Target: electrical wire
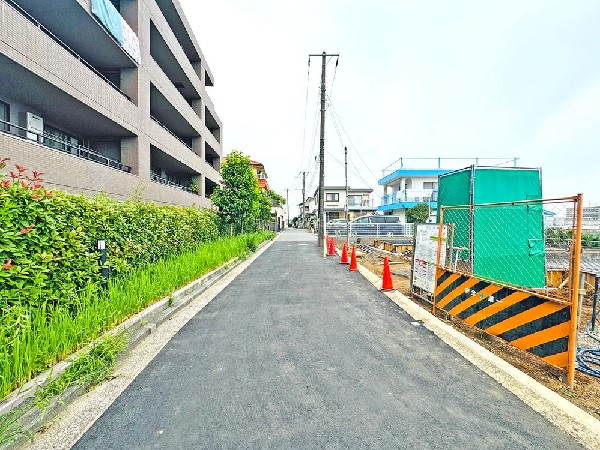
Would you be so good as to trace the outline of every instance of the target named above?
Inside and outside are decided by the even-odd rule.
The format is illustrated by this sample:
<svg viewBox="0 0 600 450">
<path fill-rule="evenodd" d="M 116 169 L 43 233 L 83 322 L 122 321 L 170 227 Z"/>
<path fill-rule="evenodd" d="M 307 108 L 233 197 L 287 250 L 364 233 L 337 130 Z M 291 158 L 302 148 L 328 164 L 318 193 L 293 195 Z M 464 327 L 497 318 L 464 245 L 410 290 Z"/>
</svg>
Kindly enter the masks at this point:
<svg viewBox="0 0 600 450">
<path fill-rule="evenodd" d="M 576 356 L 577 368 L 581 372 L 600 378 L 600 338 L 594 335 L 591 331 L 592 320 L 597 316 L 597 311 L 592 311 L 592 317 L 586 327 L 586 333 L 594 340 L 598 342 L 598 348 L 594 349 L 578 347 Z"/>
<path fill-rule="evenodd" d="M 341 128 L 346 136 L 349 142 L 354 149 L 357 155 L 363 164 L 366 169 L 370 172 L 374 179 L 378 179 L 370 169 L 360 154 L 357 148 L 352 141 L 341 120 L 341 119 L 329 97 L 329 105 L 332 112 L 337 118 Z"/>
<path fill-rule="evenodd" d="M 350 161 L 352 166 L 351 171 L 360 179 L 371 189 L 375 192 L 377 189 L 373 188 L 372 184 L 366 180 L 362 175 L 360 170 L 356 166 L 352 160 L 350 156 L 348 156 L 348 160 Z M 341 133 L 339 127 L 337 118 L 334 115 L 330 114 L 331 119 L 339 139 L 342 147 L 345 147 Z M 329 155 L 333 158 L 331 154 Z"/>
<path fill-rule="evenodd" d="M 333 91 L 334 86 L 337 70 L 337 69 L 339 62 L 339 57 L 337 57 L 335 67 L 332 81 L 331 86 L 329 92 L 330 92 L 329 95 L 331 98 Z"/>
<path fill-rule="evenodd" d="M 307 81 L 306 91 L 305 104 L 304 118 L 303 135 L 302 150 L 301 159 L 301 168 L 304 164 L 305 144 L 306 136 L 307 114 L 307 110 L 309 94 L 310 76 L 310 57 L 308 58 Z"/>
</svg>

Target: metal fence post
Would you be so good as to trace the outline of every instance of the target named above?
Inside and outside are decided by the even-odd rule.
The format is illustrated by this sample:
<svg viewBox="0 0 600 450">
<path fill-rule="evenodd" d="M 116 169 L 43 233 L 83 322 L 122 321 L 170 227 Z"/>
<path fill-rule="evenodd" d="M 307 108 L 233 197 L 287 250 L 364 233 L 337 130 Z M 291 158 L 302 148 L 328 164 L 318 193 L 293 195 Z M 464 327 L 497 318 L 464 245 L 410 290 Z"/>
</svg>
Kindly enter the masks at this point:
<svg viewBox="0 0 600 450">
<path fill-rule="evenodd" d="M 574 228 L 572 237 L 573 241 L 572 250 L 571 273 L 571 314 L 568 359 L 568 372 L 567 383 L 570 388 L 573 386 L 575 375 L 576 353 L 578 304 L 579 285 L 578 287 L 580 268 L 581 246 L 581 236 L 583 205 L 583 195 L 578 193 L 576 201 L 577 213 L 575 218 Z"/>
</svg>

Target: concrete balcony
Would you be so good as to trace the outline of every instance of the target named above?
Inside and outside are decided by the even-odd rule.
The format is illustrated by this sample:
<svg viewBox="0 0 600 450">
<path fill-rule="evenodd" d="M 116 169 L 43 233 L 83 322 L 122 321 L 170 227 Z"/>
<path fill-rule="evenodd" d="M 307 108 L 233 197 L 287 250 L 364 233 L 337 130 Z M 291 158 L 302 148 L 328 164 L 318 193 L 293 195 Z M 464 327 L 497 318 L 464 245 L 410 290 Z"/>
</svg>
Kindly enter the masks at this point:
<svg viewBox="0 0 600 450">
<path fill-rule="evenodd" d="M 205 167 L 205 162 L 196 154 L 183 142 L 171 132 L 159 123 L 154 120 L 150 120 L 150 135 L 156 138 L 152 140 L 153 145 L 165 153 L 197 172 L 201 173 Z"/>
<path fill-rule="evenodd" d="M 14 100 L 30 106 L 44 117 L 50 117 L 59 113 L 60 120 L 74 124 L 77 128 L 85 128 L 85 123 L 93 123 L 102 115 L 135 134 L 138 127 L 137 108 L 128 98 L 81 57 L 67 48 L 24 15 L 4 0 L 0 0 L 0 23 L 0 81 L 0 86 L 10 86 L 10 97 Z M 1 68 L 4 64 L 10 65 L 10 71 Z"/>
</svg>

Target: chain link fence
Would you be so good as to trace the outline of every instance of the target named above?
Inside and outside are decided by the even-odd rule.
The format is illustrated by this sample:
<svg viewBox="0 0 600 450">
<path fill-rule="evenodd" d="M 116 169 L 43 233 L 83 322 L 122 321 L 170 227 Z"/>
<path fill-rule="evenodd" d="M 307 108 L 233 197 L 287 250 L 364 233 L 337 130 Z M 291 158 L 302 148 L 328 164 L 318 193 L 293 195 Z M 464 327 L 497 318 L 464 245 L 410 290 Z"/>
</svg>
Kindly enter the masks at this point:
<svg viewBox="0 0 600 450">
<path fill-rule="evenodd" d="M 474 276 L 484 280 L 518 288 L 570 303 L 574 286 L 573 269 L 575 254 L 575 237 L 581 231 L 577 229 L 577 196 L 559 199 L 523 201 L 475 205 L 440 207 L 440 220 L 448 226 L 448 237 L 442 244 L 446 257 L 442 267 L 452 271 Z"/>
</svg>

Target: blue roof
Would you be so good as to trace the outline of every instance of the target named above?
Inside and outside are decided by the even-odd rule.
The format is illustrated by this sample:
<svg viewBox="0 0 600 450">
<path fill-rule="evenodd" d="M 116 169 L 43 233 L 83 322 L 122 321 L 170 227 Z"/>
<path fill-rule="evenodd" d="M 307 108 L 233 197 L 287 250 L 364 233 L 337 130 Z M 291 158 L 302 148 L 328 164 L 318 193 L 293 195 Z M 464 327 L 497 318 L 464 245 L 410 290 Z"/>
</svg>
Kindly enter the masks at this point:
<svg viewBox="0 0 600 450">
<path fill-rule="evenodd" d="M 377 184 L 382 185 L 393 180 L 397 178 L 406 177 L 426 177 L 437 176 L 445 174 L 453 171 L 456 169 L 405 169 L 401 168 L 386 176 L 379 180 Z"/>
</svg>

